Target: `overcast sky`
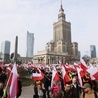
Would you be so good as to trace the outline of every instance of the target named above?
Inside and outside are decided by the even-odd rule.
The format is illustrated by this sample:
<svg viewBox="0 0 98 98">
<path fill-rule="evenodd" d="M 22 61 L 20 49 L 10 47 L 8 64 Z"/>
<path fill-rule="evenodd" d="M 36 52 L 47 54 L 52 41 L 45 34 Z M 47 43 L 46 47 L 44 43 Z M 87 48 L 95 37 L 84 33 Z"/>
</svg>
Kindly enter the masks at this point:
<svg viewBox="0 0 98 98">
<path fill-rule="evenodd" d="M 22 55 L 20 56 L 25 56 L 26 54 L 26 35 L 27 31 L 34 33 L 35 40 L 34 49 L 34 54 L 38 53 L 36 52 L 38 51 L 46 49 L 45 48 L 46 43 L 53 39 L 53 23 L 57 21 L 58 19 L 58 15 L 60 7 L 60 0 L 0 0 L 0 42 L 7 40 L 11 41 L 11 54 L 14 50 L 15 36 L 18 36 L 19 38 L 18 43 L 18 53 Z M 81 51 L 82 55 L 85 54 L 89 54 L 91 44 L 96 45 L 97 52 L 98 50 L 98 0 L 63 0 L 63 4 L 64 12 L 66 15 L 66 20 L 70 22 L 71 22 L 72 41 L 73 42 L 78 42 L 79 46 L 79 50 Z"/>
</svg>

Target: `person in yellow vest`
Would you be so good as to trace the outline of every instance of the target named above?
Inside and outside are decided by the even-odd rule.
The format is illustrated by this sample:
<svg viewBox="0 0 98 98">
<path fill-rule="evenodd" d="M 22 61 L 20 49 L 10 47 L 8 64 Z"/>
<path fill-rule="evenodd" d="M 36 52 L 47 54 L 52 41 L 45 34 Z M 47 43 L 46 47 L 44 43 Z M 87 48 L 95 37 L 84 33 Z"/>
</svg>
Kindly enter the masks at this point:
<svg viewBox="0 0 98 98">
<path fill-rule="evenodd" d="M 7 98 L 7 93 L 5 88 L 4 87 L 3 81 L 2 83 L 0 80 L 0 98 Z"/>
</svg>

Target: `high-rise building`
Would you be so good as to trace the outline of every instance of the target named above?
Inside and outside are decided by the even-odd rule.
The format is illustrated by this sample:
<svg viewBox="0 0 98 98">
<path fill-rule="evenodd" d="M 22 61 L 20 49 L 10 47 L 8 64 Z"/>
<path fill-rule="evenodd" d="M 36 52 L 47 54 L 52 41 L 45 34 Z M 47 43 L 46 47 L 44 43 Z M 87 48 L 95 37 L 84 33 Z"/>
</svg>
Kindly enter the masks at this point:
<svg viewBox="0 0 98 98">
<path fill-rule="evenodd" d="M 81 53 L 82 52 L 78 51 L 78 57 L 81 58 Z"/>
<path fill-rule="evenodd" d="M 96 46 L 94 45 L 90 45 L 90 50 L 91 58 L 96 58 Z"/>
<path fill-rule="evenodd" d="M 29 33 L 31 32 L 27 31 L 27 46 L 26 57 L 33 57 L 34 53 L 34 33 Z"/>
<path fill-rule="evenodd" d="M 2 58 L 3 62 L 7 63 L 7 61 L 8 63 L 10 59 L 9 55 L 10 57 L 10 43 L 11 45 L 10 41 L 4 41 L 3 43 L 2 41 L 1 48 Z"/>
<path fill-rule="evenodd" d="M 72 43 L 71 38 L 71 23 L 66 20 L 66 15 L 64 14 L 64 10 L 62 4 L 63 3 L 61 3 L 58 16 L 58 21 L 53 24 L 53 41 L 48 42 L 46 48 L 46 50 L 44 51 L 39 51 L 37 55 L 34 56 L 34 58 L 36 61 L 37 59 L 39 63 L 51 64 L 55 64 L 59 61 L 61 61 L 63 63 L 67 63 L 65 62 L 70 63 L 76 61 L 78 61 L 79 60 L 78 55 L 78 43 L 76 42 Z"/>
</svg>

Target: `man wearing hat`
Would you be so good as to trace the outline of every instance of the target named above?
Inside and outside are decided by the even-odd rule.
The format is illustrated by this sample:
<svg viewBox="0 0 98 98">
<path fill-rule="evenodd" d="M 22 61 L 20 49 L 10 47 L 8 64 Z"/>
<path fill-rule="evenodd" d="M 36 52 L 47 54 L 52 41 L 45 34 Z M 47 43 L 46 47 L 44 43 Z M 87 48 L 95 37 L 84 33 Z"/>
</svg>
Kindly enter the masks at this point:
<svg viewBox="0 0 98 98">
<path fill-rule="evenodd" d="M 92 89 L 90 84 L 89 83 L 85 83 L 83 87 L 83 92 L 80 97 L 81 98 L 98 98 L 98 94 Z"/>
</svg>

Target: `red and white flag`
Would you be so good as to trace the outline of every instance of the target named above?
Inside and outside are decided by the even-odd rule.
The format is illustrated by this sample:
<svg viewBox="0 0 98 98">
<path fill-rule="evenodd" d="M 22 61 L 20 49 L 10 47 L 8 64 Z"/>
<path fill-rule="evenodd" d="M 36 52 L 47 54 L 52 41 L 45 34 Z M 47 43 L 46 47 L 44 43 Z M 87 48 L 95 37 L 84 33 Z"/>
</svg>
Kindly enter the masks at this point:
<svg viewBox="0 0 98 98">
<path fill-rule="evenodd" d="M 80 62 L 80 66 L 83 70 L 85 73 L 88 68 L 84 60 L 82 59 Z"/>
<path fill-rule="evenodd" d="M 93 67 L 91 67 L 87 70 L 97 81 L 98 79 L 98 69 L 97 68 L 92 66 Z"/>
<path fill-rule="evenodd" d="M 64 84 L 67 84 L 65 83 L 70 81 L 70 78 L 68 74 L 65 69 L 66 69 L 62 64 L 62 73 Z"/>
<path fill-rule="evenodd" d="M 9 67 L 7 67 L 6 70 L 7 73 L 11 73 L 11 68 Z"/>
<path fill-rule="evenodd" d="M 9 94 L 8 93 L 8 98 L 16 98 L 16 96 L 18 92 L 18 76 L 16 64 L 14 64 L 11 72 L 10 75 L 8 82 L 8 85 L 10 85 Z"/>
<path fill-rule="evenodd" d="M 59 82 L 58 81 L 60 80 L 60 76 L 56 70 L 53 70 L 52 73 L 52 77 L 51 84 L 51 88 L 53 85 L 53 81 Z"/>
<path fill-rule="evenodd" d="M 76 70 L 77 67 L 80 68 L 79 64 L 78 64 L 74 62 L 74 66 Z"/>
<path fill-rule="evenodd" d="M 81 73 L 82 69 L 77 67 L 78 78 L 81 88 L 83 86 L 82 83 Z"/>
<path fill-rule="evenodd" d="M 32 73 L 32 79 L 36 81 L 37 80 L 42 80 L 44 77 L 45 76 L 43 72 L 42 73 L 40 69 L 37 69 L 35 73 Z"/>
<path fill-rule="evenodd" d="M 0 65 L 1 67 L 3 63 L 1 59 L 0 61 Z"/>
</svg>

